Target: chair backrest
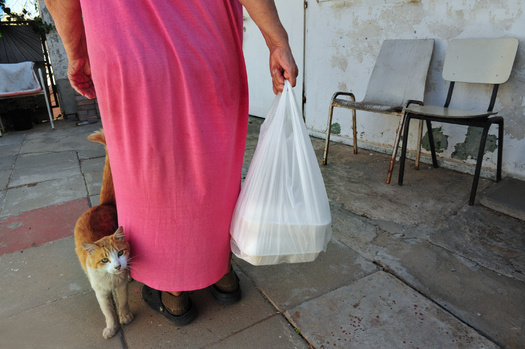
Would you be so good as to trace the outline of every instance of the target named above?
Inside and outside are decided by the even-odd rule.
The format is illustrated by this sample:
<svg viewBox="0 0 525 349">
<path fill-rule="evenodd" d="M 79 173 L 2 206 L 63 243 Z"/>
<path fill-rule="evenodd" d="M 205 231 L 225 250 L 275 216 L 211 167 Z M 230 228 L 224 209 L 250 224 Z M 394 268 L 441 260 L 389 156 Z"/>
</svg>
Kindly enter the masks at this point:
<svg viewBox="0 0 525 349">
<path fill-rule="evenodd" d="M 474 83 L 495 84 L 500 84 L 506 82 L 510 75 L 518 47 L 518 40 L 515 38 L 497 38 L 495 39 L 458 39 L 450 41 L 446 54 L 443 69 L 443 78 L 448 81 Z"/>
<path fill-rule="evenodd" d="M 370 78 L 365 96 L 362 102 L 392 106 L 405 107 L 408 100 L 414 100 L 423 101 L 428 70 L 434 46 L 434 39 L 413 39 L 401 40 L 385 40 L 382 45 L 380 52 Z"/>
</svg>

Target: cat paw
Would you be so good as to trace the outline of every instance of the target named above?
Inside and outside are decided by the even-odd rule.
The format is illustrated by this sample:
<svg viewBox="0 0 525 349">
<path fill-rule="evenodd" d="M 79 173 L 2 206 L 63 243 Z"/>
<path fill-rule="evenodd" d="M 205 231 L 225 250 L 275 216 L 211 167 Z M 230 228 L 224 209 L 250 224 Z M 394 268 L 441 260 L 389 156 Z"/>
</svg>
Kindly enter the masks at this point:
<svg viewBox="0 0 525 349">
<path fill-rule="evenodd" d="M 114 328 L 108 327 L 103 330 L 103 335 L 104 339 L 108 339 L 114 336 L 116 333 L 118 329 L 118 327 L 112 327 Z"/>
<path fill-rule="evenodd" d="M 123 325 L 129 324 L 134 318 L 134 316 L 130 311 L 129 313 L 122 315 L 119 316 L 120 320 L 120 323 Z"/>
</svg>

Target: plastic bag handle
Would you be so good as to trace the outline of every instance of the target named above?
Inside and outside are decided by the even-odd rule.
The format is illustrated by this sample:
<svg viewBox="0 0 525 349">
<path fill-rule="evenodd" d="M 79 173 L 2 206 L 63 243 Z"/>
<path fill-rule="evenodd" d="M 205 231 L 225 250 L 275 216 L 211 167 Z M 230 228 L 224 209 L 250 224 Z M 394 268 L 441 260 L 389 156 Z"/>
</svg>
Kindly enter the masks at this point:
<svg viewBox="0 0 525 349">
<path fill-rule="evenodd" d="M 285 79 L 284 88 L 287 89 L 289 90 L 287 91 L 291 91 L 292 89 L 291 83 L 289 82 L 290 81 Z"/>
</svg>

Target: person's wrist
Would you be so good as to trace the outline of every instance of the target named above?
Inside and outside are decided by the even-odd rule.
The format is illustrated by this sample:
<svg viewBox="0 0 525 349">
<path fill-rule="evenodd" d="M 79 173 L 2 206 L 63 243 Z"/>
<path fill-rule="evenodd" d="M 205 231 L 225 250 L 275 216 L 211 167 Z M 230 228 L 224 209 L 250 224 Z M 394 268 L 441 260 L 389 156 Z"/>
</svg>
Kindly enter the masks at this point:
<svg viewBox="0 0 525 349">
<path fill-rule="evenodd" d="M 276 48 L 281 48 L 285 50 L 290 50 L 290 48 L 288 36 L 287 32 L 286 32 L 283 27 L 282 30 L 281 30 L 276 33 L 272 35 L 263 35 L 266 42 L 267 46 L 272 53 Z"/>
</svg>

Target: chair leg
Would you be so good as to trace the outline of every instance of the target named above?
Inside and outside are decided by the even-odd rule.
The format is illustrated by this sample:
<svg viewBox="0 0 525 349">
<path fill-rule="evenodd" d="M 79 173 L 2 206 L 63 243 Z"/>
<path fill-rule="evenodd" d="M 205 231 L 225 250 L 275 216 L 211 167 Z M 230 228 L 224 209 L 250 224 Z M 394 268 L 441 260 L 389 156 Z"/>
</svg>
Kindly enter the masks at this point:
<svg viewBox="0 0 525 349">
<path fill-rule="evenodd" d="M 405 163 L 406 154 L 409 129 L 410 120 L 411 120 L 410 114 L 407 114 L 404 127 L 403 134 L 402 153 L 401 151 L 400 162 L 398 180 L 398 185 L 402 185 L 403 184 L 403 180 Z"/>
<path fill-rule="evenodd" d="M 419 170 L 419 166 L 421 153 L 421 144 L 423 128 L 423 121 L 421 120 L 419 120 L 418 125 L 418 133 L 416 153 L 415 168 L 417 170 Z"/>
<path fill-rule="evenodd" d="M 496 182 L 497 182 L 501 181 L 502 173 L 502 157 L 503 151 L 504 129 L 504 120 L 502 117 L 501 120 L 497 121 L 498 127 L 498 152 L 497 165 Z"/>
<path fill-rule="evenodd" d="M 428 133 L 432 159 L 433 167 L 436 168 L 438 167 L 437 158 L 436 156 L 435 147 L 433 135 L 431 122 L 430 120 L 426 120 L 426 122 Z"/>
<path fill-rule="evenodd" d="M 331 104 L 329 110 L 329 116 L 328 120 L 327 127 L 326 135 L 324 152 L 323 159 L 323 165 L 327 165 L 327 161 L 329 148 L 329 144 L 331 131 L 332 118 L 333 114 L 333 109 L 334 107 L 332 103 Z"/>
<path fill-rule="evenodd" d="M 487 123 L 484 127 L 482 132 L 478 154 L 473 182 L 470 195 L 469 201 L 469 205 L 473 206 L 479 181 L 482 164 L 483 157 L 485 148 L 487 135 L 491 124 Z"/>
<path fill-rule="evenodd" d="M 390 184 L 395 162 L 398 150 L 401 135 L 405 121 L 406 117 L 406 113 L 402 113 L 404 114 L 400 115 L 400 120 L 396 132 L 391 159 L 388 171 L 386 180 L 386 184 Z"/>
<path fill-rule="evenodd" d="M 40 81 L 44 95 L 47 108 L 50 122 L 52 129 L 56 128 L 54 127 L 53 118 L 50 106 L 50 101 L 49 103 L 47 87 L 48 86 L 44 85 L 44 82 L 41 69 L 38 69 L 38 70 Z"/>
</svg>

